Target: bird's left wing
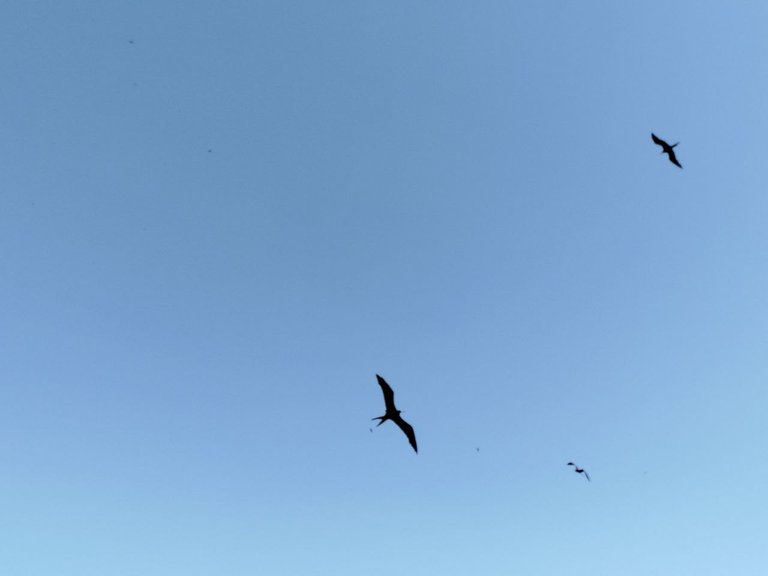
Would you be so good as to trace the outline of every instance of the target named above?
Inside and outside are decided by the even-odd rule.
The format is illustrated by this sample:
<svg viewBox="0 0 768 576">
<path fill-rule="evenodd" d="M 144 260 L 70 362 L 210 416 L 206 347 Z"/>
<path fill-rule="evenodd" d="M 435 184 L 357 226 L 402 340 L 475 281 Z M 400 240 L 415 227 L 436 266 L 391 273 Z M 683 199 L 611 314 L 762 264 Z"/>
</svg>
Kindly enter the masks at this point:
<svg viewBox="0 0 768 576">
<path fill-rule="evenodd" d="M 585 469 L 584 474 L 585 476 L 588 481 L 591 481 L 589 476 L 587 472 L 586 471 Z"/>
<path fill-rule="evenodd" d="M 394 393 L 392 389 L 388 384 L 382 377 L 377 374 L 377 380 L 382 389 L 383 394 L 386 407 L 388 411 L 392 410 L 393 411 L 395 410 L 394 397 Z"/>
</svg>

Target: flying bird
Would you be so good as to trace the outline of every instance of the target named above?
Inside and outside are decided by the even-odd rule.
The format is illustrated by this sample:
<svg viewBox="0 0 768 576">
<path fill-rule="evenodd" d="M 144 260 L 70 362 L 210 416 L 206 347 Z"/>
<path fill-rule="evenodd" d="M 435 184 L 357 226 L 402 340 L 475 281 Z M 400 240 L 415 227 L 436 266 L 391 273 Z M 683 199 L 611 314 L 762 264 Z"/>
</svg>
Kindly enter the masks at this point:
<svg viewBox="0 0 768 576">
<path fill-rule="evenodd" d="M 677 159 L 675 153 L 673 149 L 679 144 L 679 142 L 669 146 L 669 144 L 652 133 L 653 142 L 662 147 L 662 153 L 666 153 L 668 156 L 670 161 L 677 166 L 682 169 L 682 166 Z"/>
<path fill-rule="evenodd" d="M 571 462 L 570 462 L 566 464 L 569 466 L 573 466 L 576 473 L 583 474 L 589 482 L 590 478 L 588 474 L 584 469 L 579 467 L 573 463 Z"/>
<path fill-rule="evenodd" d="M 379 420 L 377 427 L 389 420 L 393 421 L 406 435 L 414 451 L 418 453 L 416 438 L 412 426 L 405 421 L 400 415 L 401 411 L 396 408 L 394 402 L 394 392 L 387 382 L 381 376 L 376 375 L 378 382 L 382 389 L 386 410 L 385 415 L 371 419 L 374 420 Z"/>
</svg>

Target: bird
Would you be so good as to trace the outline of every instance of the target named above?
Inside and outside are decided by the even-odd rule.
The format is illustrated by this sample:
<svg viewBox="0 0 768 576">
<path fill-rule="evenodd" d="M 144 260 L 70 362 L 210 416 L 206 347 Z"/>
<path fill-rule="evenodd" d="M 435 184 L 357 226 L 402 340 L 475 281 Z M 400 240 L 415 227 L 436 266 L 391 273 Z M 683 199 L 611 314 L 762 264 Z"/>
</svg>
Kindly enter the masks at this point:
<svg viewBox="0 0 768 576">
<path fill-rule="evenodd" d="M 415 434 L 413 427 L 409 424 L 400 416 L 401 411 L 396 408 L 394 402 L 394 392 L 387 382 L 383 378 L 377 374 L 376 378 L 382 390 L 384 398 L 386 411 L 383 416 L 372 418 L 372 420 L 379 420 L 377 427 L 389 420 L 393 421 L 406 435 L 415 452 L 418 453 L 417 444 Z"/>
<path fill-rule="evenodd" d="M 573 466 L 576 473 L 583 474 L 589 482 L 590 478 L 588 474 L 583 468 L 579 468 L 578 466 L 571 462 L 567 463 L 568 466 Z"/>
<path fill-rule="evenodd" d="M 652 133 L 652 138 L 653 142 L 662 147 L 662 153 L 668 154 L 669 160 L 674 164 L 680 168 L 683 168 L 677 159 L 675 153 L 673 149 L 679 144 L 679 142 L 669 146 L 669 144 Z"/>
</svg>

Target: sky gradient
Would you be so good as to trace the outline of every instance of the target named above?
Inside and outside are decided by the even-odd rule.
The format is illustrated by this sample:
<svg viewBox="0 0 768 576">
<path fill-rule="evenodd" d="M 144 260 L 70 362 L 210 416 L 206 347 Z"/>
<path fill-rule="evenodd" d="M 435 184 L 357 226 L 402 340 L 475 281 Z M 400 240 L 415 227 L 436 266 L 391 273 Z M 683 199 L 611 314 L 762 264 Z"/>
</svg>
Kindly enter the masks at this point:
<svg viewBox="0 0 768 576">
<path fill-rule="evenodd" d="M 58 2 L 6 1 L 0 9 L 0 508 L 0 573 L 13 576 L 402 575 L 765 575 L 768 564 L 768 197 L 767 193 L 768 4 L 764 2 L 442 2 Z M 391 422 L 368 432 L 384 409 L 375 373 L 387 379 L 420 444 L 418 456 Z M 677 146 L 680 171 L 651 143 L 651 131 Z M 573 473 L 568 460 L 588 469 L 592 483 Z"/>
</svg>

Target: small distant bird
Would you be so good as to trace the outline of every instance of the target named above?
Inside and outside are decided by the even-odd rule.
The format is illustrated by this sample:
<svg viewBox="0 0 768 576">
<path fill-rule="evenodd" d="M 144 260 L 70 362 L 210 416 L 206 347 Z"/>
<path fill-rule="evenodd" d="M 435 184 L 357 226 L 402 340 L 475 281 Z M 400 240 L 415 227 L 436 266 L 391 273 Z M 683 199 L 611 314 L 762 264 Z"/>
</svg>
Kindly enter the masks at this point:
<svg viewBox="0 0 768 576">
<path fill-rule="evenodd" d="M 570 462 L 566 464 L 569 466 L 573 466 L 576 473 L 583 474 L 589 482 L 590 478 L 588 474 L 584 469 L 579 467 L 573 463 L 571 462 Z"/>
<path fill-rule="evenodd" d="M 677 166 L 682 169 L 682 166 L 677 159 L 675 153 L 673 149 L 679 144 L 679 142 L 669 146 L 669 144 L 652 133 L 653 142 L 662 147 L 662 153 L 666 153 L 668 156 L 670 161 Z"/>
<path fill-rule="evenodd" d="M 396 408 L 394 402 L 394 393 L 392 389 L 384 379 L 380 376 L 376 375 L 378 382 L 382 389 L 386 410 L 385 415 L 371 419 L 374 420 L 379 420 L 377 427 L 384 423 L 385 421 L 390 420 L 397 424 L 406 435 L 414 451 L 418 453 L 416 439 L 414 431 L 411 425 L 406 422 L 400 415 L 401 411 Z"/>
</svg>

